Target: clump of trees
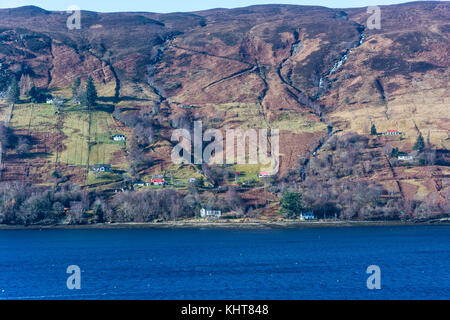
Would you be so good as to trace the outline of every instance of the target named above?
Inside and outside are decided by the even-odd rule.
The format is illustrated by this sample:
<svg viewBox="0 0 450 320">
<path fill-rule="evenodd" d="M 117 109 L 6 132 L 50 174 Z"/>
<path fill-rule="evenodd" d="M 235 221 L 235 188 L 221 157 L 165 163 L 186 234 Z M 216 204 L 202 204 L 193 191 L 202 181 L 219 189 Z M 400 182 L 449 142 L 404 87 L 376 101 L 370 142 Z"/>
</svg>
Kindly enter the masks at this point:
<svg viewBox="0 0 450 320">
<path fill-rule="evenodd" d="M 126 112 L 117 108 L 113 113 L 113 117 L 127 126 L 133 128 L 133 136 L 135 137 L 136 141 L 138 147 L 146 147 L 150 145 L 153 141 L 154 137 L 155 125 L 152 114 L 147 113 L 144 110 L 139 112 L 135 111 L 130 111 Z"/>
<path fill-rule="evenodd" d="M 80 204 L 80 208 L 86 212 L 89 208 L 90 204 L 89 195 L 86 191 L 82 191 L 75 187 L 65 190 L 61 190 L 45 187 L 40 187 L 20 182 L 14 182 L 12 183 L 4 183 L 0 184 L 0 223 L 7 224 L 18 224 L 22 225 L 43 224 L 53 224 L 62 223 L 67 218 L 64 208 L 71 208 L 71 204 L 75 202 Z M 75 223 L 82 222 L 81 216 Z"/>
<path fill-rule="evenodd" d="M 192 132 L 194 120 L 193 113 L 188 110 L 185 110 L 181 112 L 174 115 L 170 117 L 170 122 L 171 126 L 175 129 L 185 129 Z"/>
<path fill-rule="evenodd" d="M 377 182 L 370 179 L 373 172 L 384 168 L 383 154 L 389 155 L 398 153 L 398 149 L 393 149 L 391 145 L 381 153 L 369 145 L 369 141 L 366 137 L 350 133 L 340 136 L 335 136 L 329 140 L 320 153 L 306 161 L 302 158 L 297 171 L 293 171 L 281 184 L 281 189 L 286 191 L 281 201 L 284 211 L 292 214 L 300 210 L 300 193 L 304 207 L 313 210 L 318 218 L 332 218 L 336 216 L 346 219 L 403 219 L 445 212 L 437 200 L 412 201 L 403 199 L 398 190 L 386 191 Z M 293 196 L 292 192 L 298 192 L 297 196 Z"/>
<path fill-rule="evenodd" d="M 154 130 L 155 124 L 152 113 L 149 113 L 144 110 L 139 111 L 124 111 L 117 108 L 113 113 L 113 117 L 127 126 L 133 128 L 133 134 L 129 137 L 127 146 L 128 148 L 129 164 L 129 168 L 128 172 L 133 181 L 138 179 L 138 172 L 150 166 L 154 163 L 154 159 L 148 155 L 145 149 L 150 146 L 154 139 Z"/>
<path fill-rule="evenodd" d="M 45 90 L 43 90 L 34 86 L 33 85 L 28 94 L 32 103 L 42 103 L 46 102 L 47 99 L 51 97 L 50 95 L 45 92 Z"/>
<path fill-rule="evenodd" d="M 18 103 L 20 98 L 20 88 L 18 84 L 17 80 L 15 76 L 14 76 L 11 78 L 11 82 L 8 89 L 7 94 L 7 101 L 10 103 Z"/>
<path fill-rule="evenodd" d="M 59 113 L 63 107 L 65 102 L 63 97 L 59 96 L 56 96 L 52 98 L 53 102 L 54 103 L 52 103 L 55 108 L 56 112 Z"/>
<path fill-rule="evenodd" d="M 14 146 L 15 146 L 17 140 L 13 133 L 11 129 L 10 129 L 2 122 L 0 122 L 0 144 L 1 142 L 3 148 L 10 148 Z"/>
<path fill-rule="evenodd" d="M 32 144 L 30 137 L 21 135 L 15 135 L 13 131 L 2 122 L 0 122 L 0 142 L 3 150 L 1 151 L 3 152 L 7 149 L 14 149 L 20 155 L 24 155 L 30 152 Z"/>
<path fill-rule="evenodd" d="M 151 222 L 158 219 L 167 220 L 176 220 L 181 218 L 194 217 L 194 208 L 192 202 L 189 202 L 184 195 L 171 189 L 164 189 L 162 190 L 146 190 L 135 192 L 126 192 L 117 194 L 112 201 L 113 210 L 106 216 L 107 221 L 114 222 Z"/>
<path fill-rule="evenodd" d="M 216 193 L 207 193 L 207 196 L 200 199 L 197 193 L 190 190 L 189 194 L 194 197 L 197 204 L 198 210 L 201 207 L 208 209 L 215 210 L 220 210 L 223 212 L 233 213 L 235 217 L 239 217 L 244 215 L 249 212 L 251 206 L 245 203 L 245 201 L 237 191 L 234 187 L 229 187 L 226 192 L 224 197 Z"/>
<path fill-rule="evenodd" d="M 138 175 L 139 171 L 149 167 L 154 164 L 154 159 L 150 156 L 145 153 L 143 149 L 139 147 L 136 137 L 132 136 L 128 144 L 128 148 L 129 166 L 128 172 L 134 183 L 134 181 L 138 180 Z"/>
<path fill-rule="evenodd" d="M 31 143 L 28 137 L 24 136 L 20 136 L 18 139 L 17 147 L 16 148 L 16 152 L 20 155 L 24 155 L 29 153 L 31 149 Z"/>
<path fill-rule="evenodd" d="M 80 224 L 106 222 L 150 222 L 156 220 L 176 220 L 182 218 L 193 217 L 195 210 L 198 205 L 198 200 L 182 193 L 170 189 L 156 190 L 146 190 L 135 192 L 129 191 L 116 194 L 111 200 L 107 200 L 97 193 L 79 189 L 77 186 L 69 185 L 63 188 L 40 187 L 20 182 L 0 183 L 0 223 L 5 224 L 30 225 L 37 224 L 41 225 L 66 223 L 71 224 Z"/>
<path fill-rule="evenodd" d="M 214 165 L 202 164 L 201 168 L 203 173 L 211 184 L 214 186 L 218 186 L 223 183 L 226 179 L 234 177 L 234 173 L 227 168 L 216 165 Z"/>
<path fill-rule="evenodd" d="M 26 96 L 30 97 L 30 102 L 35 103 L 45 103 L 47 99 L 51 98 L 51 95 L 49 95 L 46 89 L 44 89 L 36 87 L 33 78 L 28 74 L 22 74 L 20 78 L 20 80 L 18 84 L 19 88 L 19 94 L 25 97 Z"/>
<path fill-rule="evenodd" d="M 86 81 L 85 89 L 81 86 L 81 78 L 77 77 L 72 84 L 71 88 L 72 92 L 72 101 L 78 104 L 83 104 L 89 107 L 93 107 L 97 105 L 98 95 L 93 78 L 89 76 Z"/>
</svg>

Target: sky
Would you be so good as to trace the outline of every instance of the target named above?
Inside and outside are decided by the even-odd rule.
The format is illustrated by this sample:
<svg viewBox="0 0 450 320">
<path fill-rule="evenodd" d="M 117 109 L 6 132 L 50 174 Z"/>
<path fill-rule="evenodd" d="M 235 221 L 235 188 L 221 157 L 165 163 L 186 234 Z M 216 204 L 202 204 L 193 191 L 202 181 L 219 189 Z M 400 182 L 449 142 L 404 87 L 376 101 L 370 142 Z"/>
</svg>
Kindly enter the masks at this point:
<svg viewBox="0 0 450 320">
<path fill-rule="evenodd" d="M 384 5 L 411 2 L 406 0 L 322 0 L 224 0 L 129 0 L 125 1 L 107 0 L 39 0 L 35 1 L 23 0 L 0 0 L 0 8 L 12 8 L 21 6 L 32 5 L 40 7 L 49 10 L 66 10 L 70 5 L 75 5 L 84 10 L 103 12 L 136 11 L 156 12 L 160 13 L 196 11 L 217 8 L 230 8 L 243 7 L 251 5 L 276 3 L 281 4 L 314 5 L 318 5 L 333 8 L 365 7 L 373 5 Z"/>
</svg>

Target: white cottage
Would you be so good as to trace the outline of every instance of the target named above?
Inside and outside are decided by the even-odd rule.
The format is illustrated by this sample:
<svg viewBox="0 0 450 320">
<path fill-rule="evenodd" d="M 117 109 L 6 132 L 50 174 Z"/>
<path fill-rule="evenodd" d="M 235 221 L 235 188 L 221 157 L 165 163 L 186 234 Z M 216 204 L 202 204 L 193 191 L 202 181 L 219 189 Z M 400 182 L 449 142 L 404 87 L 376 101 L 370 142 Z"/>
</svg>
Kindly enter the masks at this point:
<svg viewBox="0 0 450 320">
<path fill-rule="evenodd" d="M 315 216 L 313 212 L 302 212 L 300 216 L 300 219 L 303 220 L 314 220 L 315 218 Z"/>
<path fill-rule="evenodd" d="M 222 216 L 222 212 L 219 210 L 213 210 L 202 208 L 200 212 L 201 217 L 204 218 L 219 218 Z"/>
<path fill-rule="evenodd" d="M 399 154 L 398 156 L 398 160 L 403 161 L 410 161 L 414 159 L 415 158 L 411 155 L 407 154 Z"/>
<path fill-rule="evenodd" d="M 112 138 L 114 141 L 126 141 L 126 139 L 125 135 L 119 134 L 114 135 Z"/>
</svg>

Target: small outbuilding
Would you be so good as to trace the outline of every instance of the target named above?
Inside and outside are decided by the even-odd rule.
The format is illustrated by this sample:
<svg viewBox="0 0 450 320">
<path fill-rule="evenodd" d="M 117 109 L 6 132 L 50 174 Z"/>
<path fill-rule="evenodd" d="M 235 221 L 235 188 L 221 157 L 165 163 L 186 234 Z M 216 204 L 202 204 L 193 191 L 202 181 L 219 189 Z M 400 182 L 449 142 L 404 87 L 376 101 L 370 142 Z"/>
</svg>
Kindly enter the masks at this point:
<svg viewBox="0 0 450 320">
<path fill-rule="evenodd" d="M 95 172 L 99 173 L 100 172 L 111 172 L 111 165 L 107 164 L 96 164 L 92 167 L 92 171 Z"/>
</svg>

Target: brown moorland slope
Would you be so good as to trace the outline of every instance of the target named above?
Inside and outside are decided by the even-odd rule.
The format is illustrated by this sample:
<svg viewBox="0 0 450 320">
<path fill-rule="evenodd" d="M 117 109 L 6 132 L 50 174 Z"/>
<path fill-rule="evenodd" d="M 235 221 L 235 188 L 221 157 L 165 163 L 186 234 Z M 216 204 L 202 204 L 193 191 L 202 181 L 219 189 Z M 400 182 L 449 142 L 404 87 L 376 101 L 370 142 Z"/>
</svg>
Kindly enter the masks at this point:
<svg viewBox="0 0 450 320">
<path fill-rule="evenodd" d="M 0 62 L 19 77 L 29 74 L 37 86 L 66 95 L 75 78 L 93 76 L 103 101 L 114 101 L 115 108 L 145 110 L 158 106 L 166 123 L 183 110 L 181 106 L 194 106 L 190 111 L 195 115 L 215 120 L 215 127 L 277 128 L 281 130 L 281 177 L 297 166 L 299 156 L 312 156 L 319 146 L 333 135 L 340 136 L 350 132 L 368 136 L 372 123 L 381 132 L 396 130 L 403 132 L 403 137 L 388 142 L 403 151 L 410 152 L 419 133 L 427 137 L 435 149 L 448 150 L 450 122 L 449 111 L 449 40 L 450 2 L 425 1 L 381 7 L 381 29 L 368 29 L 366 23 L 369 16 L 365 9 L 331 9 L 317 6 L 267 5 L 233 9 L 218 9 L 189 13 L 158 14 L 154 13 L 108 13 L 82 12 L 82 30 L 68 30 L 66 26 L 68 15 L 64 12 L 50 12 L 33 6 L 0 10 Z M 389 178 L 403 184 L 409 198 L 416 198 L 418 188 L 426 195 L 430 185 L 439 184 L 442 201 L 447 201 L 444 191 L 449 177 L 435 181 L 432 174 L 411 177 L 386 165 L 383 170 L 394 175 Z M 159 171 L 170 167 L 170 144 L 156 146 Z M 170 138 L 170 126 L 161 129 L 160 138 Z M 444 167 L 430 166 L 428 172 L 447 172 Z M 123 154 L 114 161 L 122 164 L 127 161 Z"/>
</svg>

